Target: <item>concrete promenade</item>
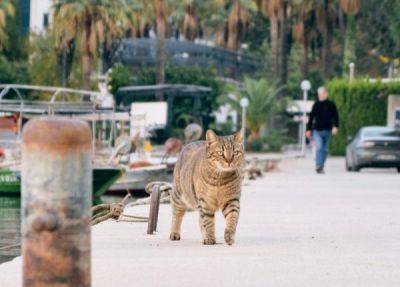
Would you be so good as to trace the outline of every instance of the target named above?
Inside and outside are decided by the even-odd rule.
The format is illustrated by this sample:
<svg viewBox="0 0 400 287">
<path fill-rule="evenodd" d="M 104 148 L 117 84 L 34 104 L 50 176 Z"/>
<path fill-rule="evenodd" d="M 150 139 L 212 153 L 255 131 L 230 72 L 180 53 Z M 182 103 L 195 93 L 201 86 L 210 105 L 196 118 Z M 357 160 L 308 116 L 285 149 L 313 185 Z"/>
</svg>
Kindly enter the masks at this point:
<svg viewBox="0 0 400 287">
<path fill-rule="evenodd" d="M 169 242 L 170 205 L 162 205 L 160 209 L 159 232 L 151 237 L 146 234 L 147 223 L 118 223 L 111 221 L 95 226 L 92 233 L 92 282 L 94 287 L 165 286 L 208 286 L 289 286 L 323 286 L 400 287 L 400 175 L 394 170 L 364 170 L 360 173 L 345 173 L 343 158 L 334 158 L 329 160 L 325 175 L 315 175 L 311 160 L 293 159 L 282 161 L 279 171 L 269 173 L 263 178 L 252 182 L 243 189 L 241 216 L 238 227 L 236 244 L 230 248 L 223 241 L 224 219 L 217 215 L 217 246 L 202 246 L 197 213 L 187 214 L 184 219 L 181 242 Z M 21 257 L 0 266 L 0 286 L 5 287 L 21 286 Z M 148 205 L 129 209 L 130 214 L 147 215 Z"/>
</svg>

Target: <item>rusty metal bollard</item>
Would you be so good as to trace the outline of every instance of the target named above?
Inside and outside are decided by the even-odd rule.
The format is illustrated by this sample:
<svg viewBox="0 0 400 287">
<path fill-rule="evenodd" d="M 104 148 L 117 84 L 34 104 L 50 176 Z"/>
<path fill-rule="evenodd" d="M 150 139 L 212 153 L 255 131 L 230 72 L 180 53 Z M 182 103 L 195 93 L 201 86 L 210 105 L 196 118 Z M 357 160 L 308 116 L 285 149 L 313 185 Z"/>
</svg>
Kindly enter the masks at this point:
<svg viewBox="0 0 400 287">
<path fill-rule="evenodd" d="M 23 287 L 34 287 L 61 286 L 65 287 L 80 286 L 91 286 L 90 251 L 90 225 L 92 197 L 92 149 L 91 132 L 88 125 L 84 122 L 76 120 L 48 119 L 36 119 L 27 123 L 23 131 L 22 154 L 22 235 Z"/>
<path fill-rule="evenodd" d="M 152 190 L 150 197 L 150 208 L 148 225 L 147 234 L 153 234 L 154 231 L 156 231 L 157 227 L 159 209 L 161 192 L 159 184 L 155 184 Z"/>
</svg>

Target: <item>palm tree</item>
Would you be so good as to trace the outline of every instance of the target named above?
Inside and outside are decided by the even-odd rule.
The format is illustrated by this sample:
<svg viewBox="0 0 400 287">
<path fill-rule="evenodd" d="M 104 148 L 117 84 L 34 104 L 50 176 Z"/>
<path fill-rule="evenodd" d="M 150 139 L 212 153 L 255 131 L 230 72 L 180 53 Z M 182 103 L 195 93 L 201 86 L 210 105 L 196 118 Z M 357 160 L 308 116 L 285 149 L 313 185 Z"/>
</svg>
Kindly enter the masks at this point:
<svg viewBox="0 0 400 287">
<path fill-rule="evenodd" d="M 166 56 L 165 51 L 166 17 L 166 9 L 165 5 L 164 0 L 153 0 L 153 5 L 156 19 L 157 49 L 157 84 L 165 84 L 165 66 Z M 156 96 L 160 99 L 164 98 L 162 94 Z"/>
<path fill-rule="evenodd" d="M 315 7 L 317 19 L 317 23 L 318 29 L 322 35 L 322 64 L 323 74 L 325 78 L 329 78 L 331 74 L 331 48 L 333 33 L 333 24 L 335 19 L 336 5 L 336 0 L 322 0 L 315 2 Z"/>
<path fill-rule="evenodd" d="M 267 119 L 271 119 L 273 115 L 282 110 L 285 105 L 285 101 L 279 98 L 280 89 L 277 89 L 275 85 L 265 79 L 258 80 L 249 78 L 245 78 L 244 83 L 244 88 L 237 91 L 237 95 L 238 97 L 234 99 L 228 97 L 223 100 L 227 101 L 239 114 L 241 112 L 240 99 L 245 97 L 249 99 L 249 105 L 247 109 L 246 117 L 247 125 L 250 131 L 250 140 L 254 141 L 260 138 L 260 129 L 267 124 Z"/>
<path fill-rule="evenodd" d="M 227 30 L 228 34 L 227 41 L 227 49 L 235 51 L 240 50 L 241 42 L 245 34 L 249 19 L 248 18 L 248 10 L 252 9 L 252 1 L 240 0 L 234 0 L 232 3 L 232 7 L 227 20 Z"/>
<path fill-rule="evenodd" d="M 170 0 L 139 0 L 135 1 L 138 7 L 138 13 L 144 17 L 139 22 L 142 27 L 148 24 L 155 23 L 157 39 L 157 69 L 156 80 L 157 84 L 165 84 L 165 65 L 166 61 L 165 46 L 165 36 L 166 38 L 167 25 L 166 21 L 168 16 L 174 8 L 181 7 L 183 3 L 182 1 Z M 160 91 L 156 96 L 156 97 L 161 100 L 163 99 L 163 95 Z"/>
<path fill-rule="evenodd" d="M 106 35 L 109 41 L 115 36 L 120 36 L 123 30 L 126 26 L 127 16 L 126 12 L 128 8 L 124 0 L 96 0 L 57 0 L 54 5 L 54 30 L 58 41 L 58 45 L 65 48 L 75 38 L 79 44 L 79 47 L 82 54 L 82 86 L 88 90 L 90 87 L 90 81 L 93 61 L 96 55 L 100 43 L 104 43 Z"/>
<path fill-rule="evenodd" d="M 346 70 L 350 62 L 355 61 L 355 40 L 356 30 L 355 15 L 359 12 L 360 4 L 359 0 L 341 0 L 340 3 L 341 8 L 346 14 L 346 29 L 344 41 L 343 61 L 344 65 L 344 71 Z"/>
<path fill-rule="evenodd" d="M 194 41 L 197 35 L 197 30 L 198 26 L 195 11 L 196 8 L 193 2 L 195 2 L 192 0 L 185 0 L 184 3 L 185 8 L 185 13 L 182 28 L 182 32 L 184 36 L 187 40 Z"/>
<path fill-rule="evenodd" d="M 208 32 L 210 36 L 215 36 L 215 45 L 234 51 L 240 50 L 242 40 L 245 34 L 249 20 L 248 17 L 248 12 L 251 10 L 256 10 L 255 0 L 186 0 L 186 3 L 190 4 L 190 8 L 186 6 L 186 12 L 183 24 L 183 34 L 188 40 L 187 31 L 189 27 L 191 31 L 200 29 L 204 32 Z"/>
<path fill-rule="evenodd" d="M 269 18 L 270 22 L 270 30 L 271 52 L 270 54 L 272 75 L 276 77 L 279 75 L 279 17 L 282 13 L 281 11 L 283 8 L 283 0 L 259 0 L 258 2 L 259 8 L 262 13 Z"/>
<path fill-rule="evenodd" d="M 6 20 L 7 16 L 14 16 L 15 12 L 14 6 L 12 0 L 1 0 L 0 3 L 0 51 L 6 45 L 8 38 L 4 29 L 6 25 Z"/>
<path fill-rule="evenodd" d="M 310 28 L 307 24 L 313 10 L 313 0 L 293 0 L 293 7 L 297 14 L 297 20 L 292 29 L 293 31 L 293 36 L 296 41 L 301 45 L 301 71 L 303 79 L 308 78 L 308 50 L 310 38 Z"/>
</svg>

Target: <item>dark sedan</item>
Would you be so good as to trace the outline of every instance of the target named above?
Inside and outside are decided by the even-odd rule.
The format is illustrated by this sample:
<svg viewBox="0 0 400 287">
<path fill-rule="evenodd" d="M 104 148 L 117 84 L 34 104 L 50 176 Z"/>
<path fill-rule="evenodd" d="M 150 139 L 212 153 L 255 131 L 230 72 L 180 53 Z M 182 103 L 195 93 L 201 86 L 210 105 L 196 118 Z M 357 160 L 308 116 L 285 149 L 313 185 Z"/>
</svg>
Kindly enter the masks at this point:
<svg viewBox="0 0 400 287">
<path fill-rule="evenodd" d="M 354 138 L 349 138 L 349 142 L 346 151 L 346 169 L 349 171 L 359 171 L 361 168 L 368 167 L 397 168 L 398 172 L 400 172 L 400 130 L 388 127 L 372 126 L 370 127 L 365 127 L 360 130 Z"/>
</svg>

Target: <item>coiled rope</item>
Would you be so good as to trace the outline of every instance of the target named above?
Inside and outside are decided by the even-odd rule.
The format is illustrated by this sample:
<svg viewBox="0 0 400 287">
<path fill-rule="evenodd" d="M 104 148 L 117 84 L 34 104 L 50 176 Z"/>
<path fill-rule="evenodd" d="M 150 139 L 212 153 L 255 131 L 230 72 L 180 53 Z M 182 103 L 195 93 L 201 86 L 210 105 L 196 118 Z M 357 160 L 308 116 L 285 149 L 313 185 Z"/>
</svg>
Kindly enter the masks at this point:
<svg viewBox="0 0 400 287">
<path fill-rule="evenodd" d="M 150 204 L 150 198 L 146 198 L 137 200 L 128 204 L 125 204 L 126 200 L 132 196 L 129 192 L 123 200 L 119 203 L 102 204 L 92 207 L 92 213 L 91 224 L 92 226 L 107 220 L 109 219 L 113 219 L 117 221 L 130 222 L 148 222 L 150 218 L 141 216 L 136 216 L 124 214 L 124 209 L 127 208 L 139 205 L 145 205 Z M 170 199 L 169 195 L 173 187 L 171 183 L 165 182 L 156 181 L 150 183 L 146 186 L 145 190 L 149 195 L 157 185 L 159 187 L 161 194 L 160 203 L 169 203 Z"/>
</svg>

